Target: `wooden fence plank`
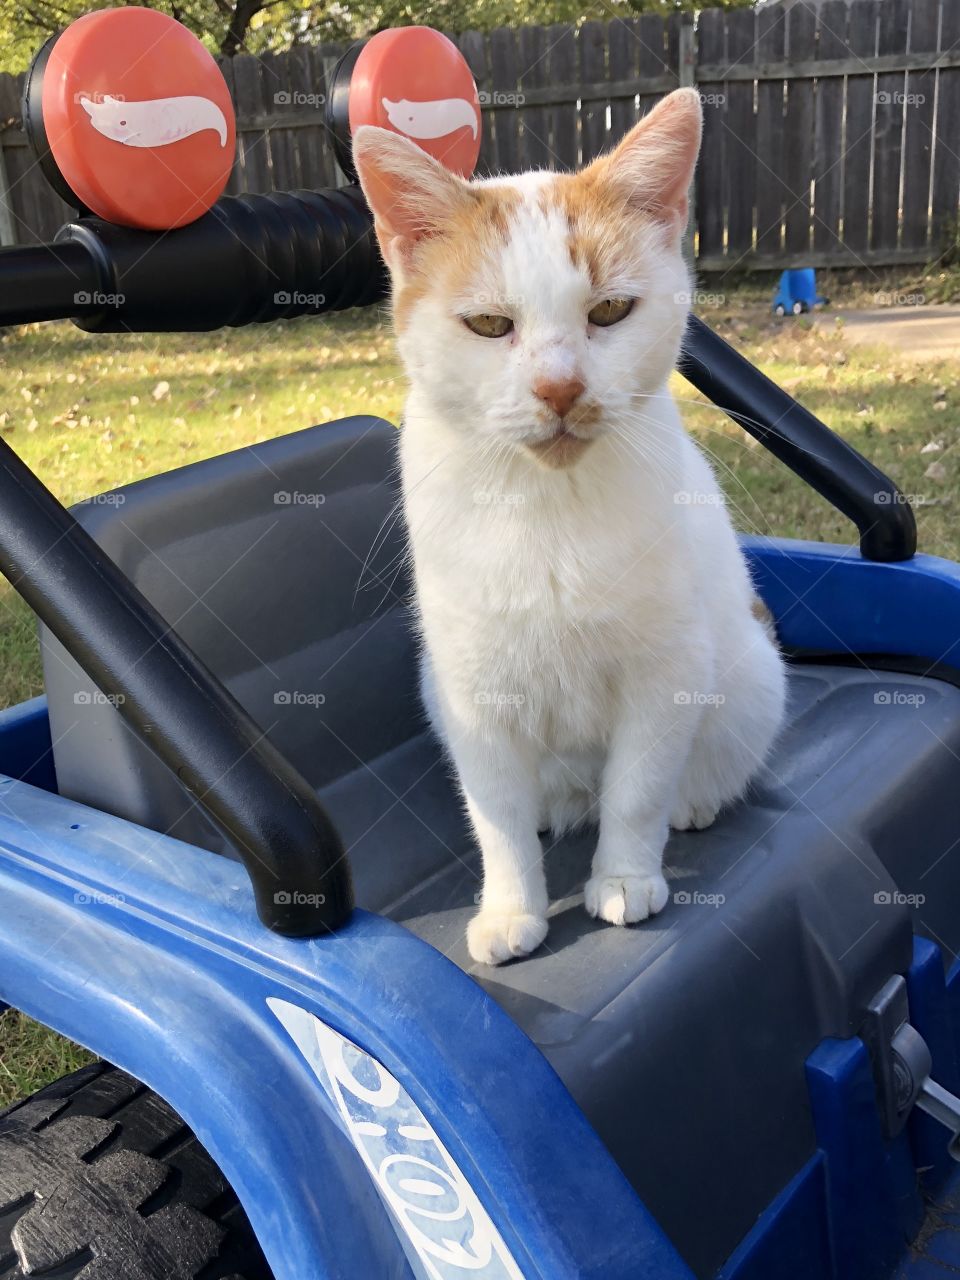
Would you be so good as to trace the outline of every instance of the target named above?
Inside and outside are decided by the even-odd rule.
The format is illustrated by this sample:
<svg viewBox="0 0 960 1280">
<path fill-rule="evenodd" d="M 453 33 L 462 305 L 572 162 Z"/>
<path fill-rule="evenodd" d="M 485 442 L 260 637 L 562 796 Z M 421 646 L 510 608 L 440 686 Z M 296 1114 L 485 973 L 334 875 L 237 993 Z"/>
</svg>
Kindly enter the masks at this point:
<svg viewBox="0 0 960 1280">
<path fill-rule="evenodd" d="M 814 190 L 814 209 L 813 242 L 816 250 L 833 250 L 840 240 L 843 184 L 843 136 L 845 83 L 841 78 L 818 79 L 815 91 L 815 133 L 813 168 Z M 826 61 L 842 57 L 846 50 L 848 6 L 845 0 L 826 0 L 818 12 L 818 58 Z"/>
<path fill-rule="evenodd" d="M 931 67 L 927 71 L 911 73 L 907 76 L 905 111 L 906 118 L 904 139 L 901 244 L 912 248 L 926 247 L 929 235 L 929 209 L 935 97 L 936 93 L 936 70 Z M 913 0 L 910 27 L 910 51 L 935 55 L 938 42 L 939 0 Z"/>
<path fill-rule="evenodd" d="M 490 33 L 490 90 L 495 95 L 499 93 L 516 96 L 519 91 L 519 62 L 515 31 L 510 28 L 498 28 Z M 518 172 L 520 165 L 519 113 L 515 108 L 497 110 L 492 114 L 496 148 L 496 171 L 511 174 Z M 491 122 L 489 115 L 484 124 Z"/>
<path fill-rule="evenodd" d="M 714 255 L 721 256 L 725 253 L 724 174 L 725 131 L 722 110 L 724 87 L 722 81 L 699 84 L 701 95 L 717 100 L 715 109 L 705 112 L 703 137 L 696 181 L 696 204 L 698 211 L 698 253 L 705 256 Z M 725 13 L 720 10 L 707 10 L 700 15 L 698 37 L 700 56 L 706 60 L 721 60 L 725 50 Z"/>
<path fill-rule="evenodd" d="M 846 120 L 844 173 L 843 240 L 855 260 L 859 260 L 868 248 L 872 164 L 871 166 L 875 79 L 872 74 L 848 76 L 846 91 Z M 869 56 L 876 52 L 878 0 L 853 0 L 849 12 L 847 41 L 850 54 Z"/>
<path fill-rule="evenodd" d="M 891 72 L 877 77 L 874 140 L 872 215 L 871 243 L 874 250 L 895 249 L 898 243 L 902 147 L 905 104 L 905 73 Z M 878 48 L 880 54 L 890 53 L 903 44 L 909 21 L 908 0 L 885 0 L 880 9 Z"/>
<path fill-rule="evenodd" d="M 597 85 L 607 78 L 606 59 L 607 25 L 598 21 L 586 21 L 578 32 L 578 41 L 580 69 L 580 84 Z M 608 101 L 601 99 L 583 103 L 581 107 L 581 164 L 587 164 L 604 150 L 606 143 L 606 116 Z"/>
<path fill-rule="evenodd" d="M 725 202 L 727 206 L 727 256 L 735 259 L 753 248 L 754 208 L 756 185 L 756 119 L 754 113 L 754 83 L 745 81 L 725 84 L 726 101 L 724 113 L 726 160 L 725 167 Z M 754 60 L 757 36 L 754 11 L 750 8 L 728 12 L 726 24 L 726 57 L 730 66 L 743 66 Z M 705 115 L 720 108 L 710 106 L 709 101 L 704 104 Z"/>
<path fill-rule="evenodd" d="M 565 104 L 552 107 L 549 112 L 551 144 L 558 168 L 570 170 L 577 168 L 579 151 L 578 120 L 575 100 Z M 551 84 L 574 84 L 577 54 L 574 28 L 568 24 L 557 24 L 548 28 L 548 78 Z"/>
<path fill-rule="evenodd" d="M 785 230 L 785 247 L 787 252 L 803 253 L 810 245 L 811 201 L 810 185 L 813 169 L 814 86 L 812 81 L 788 81 L 783 143 L 786 156 L 786 171 L 789 194 L 784 216 Z M 786 35 L 788 55 L 792 59 L 808 59 L 814 56 L 816 45 L 816 11 L 805 4 L 794 6 L 787 12 Z"/>
<path fill-rule="evenodd" d="M 639 62 L 641 47 L 639 36 L 639 25 L 637 19 L 616 19 L 609 24 L 608 51 L 608 73 L 611 81 L 637 81 L 640 75 Z M 638 116 L 636 95 L 629 97 L 621 97 L 611 101 L 611 142 L 616 142 L 636 123 Z"/>
<path fill-rule="evenodd" d="M 666 75 L 677 70 L 669 64 L 666 41 L 666 20 L 655 14 L 642 14 L 637 25 L 639 45 L 638 72 L 639 76 L 638 115 L 643 117 L 663 95 L 663 91 L 652 87 Z"/>
<path fill-rule="evenodd" d="M 787 189 L 784 175 L 785 157 L 783 141 L 784 85 L 780 80 L 758 83 L 757 88 L 756 175 L 757 253 L 774 254 L 780 252 L 782 241 L 782 219 Z M 757 59 L 782 60 L 785 44 L 786 19 L 783 6 L 770 6 L 757 13 Z"/>
<path fill-rule="evenodd" d="M 520 112 L 522 133 L 521 138 L 522 169 L 552 168 L 556 165 L 549 146 L 549 124 L 546 108 L 539 106 L 525 107 Z M 520 29 L 520 91 L 523 96 L 530 90 L 546 86 L 547 72 L 546 60 L 547 34 L 543 26 L 525 26 Z"/>
<path fill-rule="evenodd" d="M 939 70 L 936 124 L 933 163 L 932 216 L 932 248 L 937 251 L 960 242 L 958 234 L 958 189 L 960 185 L 960 142 L 956 123 L 960 118 L 960 69 Z M 955 52 L 960 44 L 960 5 L 951 0 L 942 6 L 940 45 L 941 53 Z"/>
<path fill-rule="evenodd" d="M 261 86 L 260 65 L 257 59 L 249 55 L 238 55 L 233 61 L 236 112 L 241 124 L 239 139 L 240 164 L 242 172 L 240 190 L 246 192 L 264 192 L 272 189 L 269 159 L 269 145 L 267 132 L 263 129 L 243 128 L 243 119 L 256 117 L 260 114 L 261 102 Z"/>
</svg>

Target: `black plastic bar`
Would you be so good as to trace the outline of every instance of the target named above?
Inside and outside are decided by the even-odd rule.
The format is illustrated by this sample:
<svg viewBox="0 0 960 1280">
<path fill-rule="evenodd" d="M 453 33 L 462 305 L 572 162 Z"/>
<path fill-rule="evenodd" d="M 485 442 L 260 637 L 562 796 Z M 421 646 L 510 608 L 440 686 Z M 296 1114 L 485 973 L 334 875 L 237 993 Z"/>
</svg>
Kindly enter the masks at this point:
<svg viewBox="0 0 960 1280">
<path fill-rule="evenodd" d="M 236 848 L 251 879 L 260 920 L 271 929 L 290 936 L 313 936 L 342 926 L 354 905 L 348 864 L 338 835 L 311 787 L 264 735 L 263 731 L 173 631 L 123 573 L 5 442 L 0 438 L 0 570 L 104 694 L 116 701 L 118 712 L 150 750 L 170 768 Z"/>
<path fill-rule="evenodd" d="M 328 190 L 224 197 L 201 219 L 170 232 L 151 232 L 115 225 L 90 215 L 63 226 L 52 246 L 0 248 L 0 325 L 69 317 L 85 330 L 96 332 L 140 332 L 203 331 L 316 314 L 372 303 L 386 294 L 387 279 L 372 229 L 372 219 L 358 186 Z"/>
<path fill-rule="evenodd" d="M 691 316 L 678 369 L 687 380 L 857 526 L 862 557 L 874 561 L 890 562 L 908 560 L 915 554 L 917 537 L 914 513 L 901 491 L 889 478 L 717 335 L 699 317 Z"/>
<path fill-rule="evenodd" d="M 100 286 L 100 272 L 88 249 L 77 243 L 0 249 L 0 324 L 30 323 L 72 316 L 78 310 L 77 297 L 92 296 Z"/>
</svg>

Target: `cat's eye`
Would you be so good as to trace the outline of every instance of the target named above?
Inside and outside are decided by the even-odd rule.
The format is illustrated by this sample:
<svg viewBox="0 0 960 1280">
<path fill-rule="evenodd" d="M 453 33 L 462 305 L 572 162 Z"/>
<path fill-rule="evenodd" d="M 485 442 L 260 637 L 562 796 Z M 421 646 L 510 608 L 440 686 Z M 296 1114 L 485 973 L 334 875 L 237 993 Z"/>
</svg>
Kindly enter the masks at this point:
<svg viewBox="0 0 960 1280">
<path fill-rule="evenodd" d="M 480 313 L 462 317 L 463 323 L 473 332 L 479 336 L 486 338 L 500 338 L 511 332 L 514 326 L 512 320 L 508 317 L 503 315 L 490 313 Z"/>
<path fill-rule="evenodd" d="M 617 297 L 603 300 L 595 305 L 588 313 L 588 320 L 591 324 L 601 327 L 608 327 L 625 318 L 633 309 L 635 299 L 627 297 Z"/>
</svg>

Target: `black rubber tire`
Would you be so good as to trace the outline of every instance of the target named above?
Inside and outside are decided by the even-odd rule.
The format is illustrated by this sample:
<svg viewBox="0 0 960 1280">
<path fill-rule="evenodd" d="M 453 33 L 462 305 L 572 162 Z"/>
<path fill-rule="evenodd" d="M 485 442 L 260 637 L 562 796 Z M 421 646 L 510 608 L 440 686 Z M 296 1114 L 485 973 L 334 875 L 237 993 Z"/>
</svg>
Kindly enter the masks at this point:
<svg viewBox="0 0 960 1280">
<path fill-rule="evenodd" d="M 274 1280 L 244 1211 L 218 1167 L 179 1116 L 156 1094 L 113 1066 L 98 1062 L 71 1074 L 0 1113 L 0 1278 L 13 1280 Z"/>
</svg>

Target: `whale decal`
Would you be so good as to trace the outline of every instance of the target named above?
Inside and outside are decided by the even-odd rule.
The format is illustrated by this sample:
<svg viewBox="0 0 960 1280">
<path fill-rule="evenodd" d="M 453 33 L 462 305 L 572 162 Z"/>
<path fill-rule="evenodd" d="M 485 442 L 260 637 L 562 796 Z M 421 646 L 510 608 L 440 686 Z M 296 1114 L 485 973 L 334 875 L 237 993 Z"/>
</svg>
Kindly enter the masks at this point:
<svg viewBox="0 0 960 1280">
<path fill-rule="evenodd" d="M 477 110 L 473 103 L 463 98 L 451 98 L 417 102 L 404 99 L 395 102 L 383 97 L 381 101 L 390 123 L 398 131 L 413 139 L 435 139 L 443 137 L 462 127 L 469 127 L 474 138 L 478 131 Z"/>
<path fill-rule="evenodd" d="M 81 96 L 80 104 L 89 116 L 92 126 L 103 136 L 128 146 L 150 148 L 165 146 L 211 128 L 218 134 L 221 148 L 227 145 L 228 127 L 224 114 L 217 104 L 205 97 L 188 95 L 129 102 L 106 94 L 101 101 Z"/>
</svg>

